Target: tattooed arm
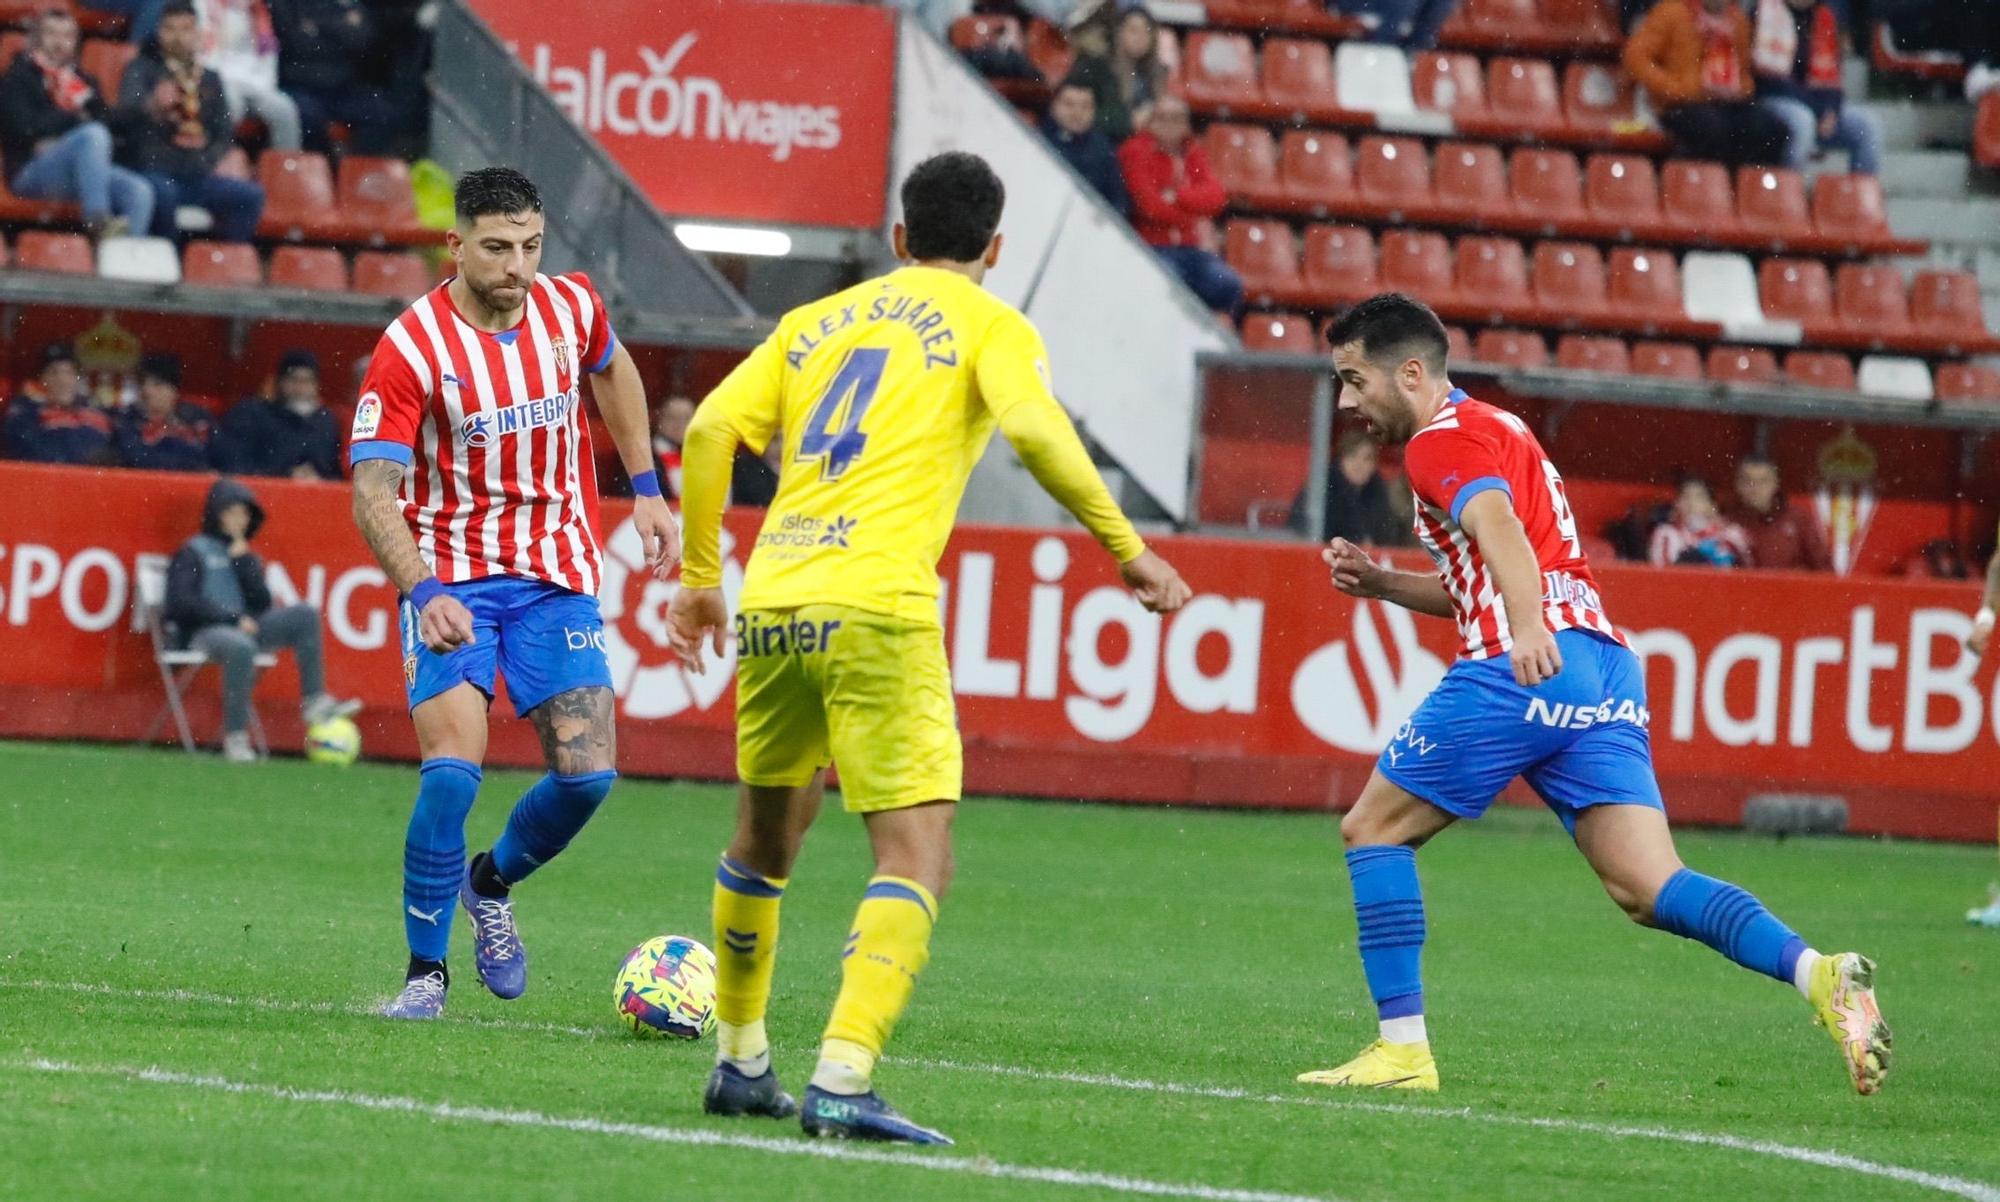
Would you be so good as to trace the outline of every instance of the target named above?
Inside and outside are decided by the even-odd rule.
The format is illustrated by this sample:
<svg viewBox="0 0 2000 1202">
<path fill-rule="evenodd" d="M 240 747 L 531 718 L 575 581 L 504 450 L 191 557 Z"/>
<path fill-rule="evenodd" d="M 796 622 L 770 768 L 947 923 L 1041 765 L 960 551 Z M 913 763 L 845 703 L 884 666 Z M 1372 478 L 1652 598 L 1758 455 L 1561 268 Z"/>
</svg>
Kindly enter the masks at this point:
<svg viewBox="0 0 2000 1202">
<path fill-rule="evenodd" d="M 472 618 L 465 606 L 447 594 L 423 560 L 402 513 L 398 495 L 405 468 L 389 458 L 371 458 L 354 465 L 352 512 L 356 523 L 374 555 L 398 592 L 420 605 L 419 634 L 429 649 L 440 654 L 473 641 Z"/>
</svg>

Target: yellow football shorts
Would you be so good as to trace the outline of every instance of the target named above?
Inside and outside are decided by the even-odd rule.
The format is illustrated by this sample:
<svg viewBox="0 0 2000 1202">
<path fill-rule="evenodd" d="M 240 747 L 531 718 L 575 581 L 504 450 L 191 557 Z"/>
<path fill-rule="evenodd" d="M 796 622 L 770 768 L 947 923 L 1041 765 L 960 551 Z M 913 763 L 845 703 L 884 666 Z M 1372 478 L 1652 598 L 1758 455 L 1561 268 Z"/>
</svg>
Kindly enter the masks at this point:
<svg viewBox="0 0 2000 1202">
<path fill-rule="evenodd" d="M 744 784 L 771 787 L 802 787 L 831 761 L 838 767 L 845 808 L 853 813 L 888 810 L 961 797 L 963 757 L 942 631 L 937 625 L 909 621 L 840 605 L 810 605 L 795 609 L 750 611 L 736 616 L 738 773 Z"/>
</svg>

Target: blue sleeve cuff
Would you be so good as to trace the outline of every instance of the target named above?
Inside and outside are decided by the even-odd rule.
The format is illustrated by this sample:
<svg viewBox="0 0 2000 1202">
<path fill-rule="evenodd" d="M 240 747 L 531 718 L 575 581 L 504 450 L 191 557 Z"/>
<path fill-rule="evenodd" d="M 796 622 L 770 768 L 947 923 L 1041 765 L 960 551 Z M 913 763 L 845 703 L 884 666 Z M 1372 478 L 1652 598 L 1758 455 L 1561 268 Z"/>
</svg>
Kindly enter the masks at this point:
<svg viewBox="0 0 2000 1202">
<path fill-rule="evenodd" d="M 1512 497 L 1511 487 L 1504 478 L 1496 476 L 1487 476 L 1474 479 L 1463 484 L 1454 496 L 1450 506 L 1450 518 L 1455 524 L 1460 522 L 1462 513 L 1465 507 L 1474 496 L 1487 491 L 1497 490 L 1506 494 L 1511 503 Z"/>
<path fill-rule="evenodd" d="M 615 334 L 607 323 L 607 337 L 605 347 L 599 359 L 593 364 L 587 368 L 589 374 L 599 374 L 607 368 L 618 345 L 618 341 Z"/>
<path fill-rule="evenodd" d="M 381 459 L 390 460 L 404 467 L 410 466 L 413 458 L 412 450 L 409 446 L 389 440 L 377 440 L 358 441 L 350 447 L 350 468 L 368 460 Z"/>
</svg>

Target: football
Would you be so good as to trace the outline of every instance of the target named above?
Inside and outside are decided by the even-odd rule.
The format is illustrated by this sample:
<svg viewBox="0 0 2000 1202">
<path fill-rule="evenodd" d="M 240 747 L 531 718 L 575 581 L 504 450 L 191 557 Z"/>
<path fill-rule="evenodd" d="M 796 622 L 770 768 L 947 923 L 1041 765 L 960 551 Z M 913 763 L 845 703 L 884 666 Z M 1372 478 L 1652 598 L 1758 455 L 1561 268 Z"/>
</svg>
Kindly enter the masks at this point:
<svg viewBox="0 0 2000 1202">
<path fill-rule="evenodd" d="M 685 936 L 663 935 L 647 941 L 629 952 L 618 973 L 614 989 L 614 1004 L 623 1022 L 638 1036 L 696 1040 L 713 1028 L 717 986 L 715 954 L 703 944 Z"/>
<path fill-rule="evenodd" d="M 361 742 L 359 730 L 349 718 L 342 716 L 315 723 L 308 727 L 305 737 L 305 756 L 312 762 L 345 766 L 354 763 L 360 752 Z"/>
</svg>

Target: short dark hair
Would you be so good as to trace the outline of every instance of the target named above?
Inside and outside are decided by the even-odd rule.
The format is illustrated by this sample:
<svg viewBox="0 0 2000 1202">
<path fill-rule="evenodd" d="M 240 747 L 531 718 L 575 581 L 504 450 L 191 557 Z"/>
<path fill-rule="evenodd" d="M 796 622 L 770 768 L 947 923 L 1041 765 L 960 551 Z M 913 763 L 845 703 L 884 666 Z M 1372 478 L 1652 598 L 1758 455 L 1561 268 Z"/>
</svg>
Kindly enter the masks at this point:
<svg viewBox="0 0 2000 1202">
<path fill-rule="evenodd" d="M 1752 453 L 1742 457 L 1738 464 L 1738 470 L 1748 467 L 1767 467 L 1777 472 L 1777 463 L 1766 454 Z"/>
<path fill-rule="evenodd" d="M 537 187 L 525 174 L 507 165 L 481 168 L 468 172 L 458 180 L 454 193 L 455 212 L 460 221 L 471 222 L 482 216 L 497 214 L 508 215 L 521 212 L 540 213 L 543 207 Z"/>
<path fill-rule="evenodd" d="M 955 151 L 938 154 L 917 165 L 900 187 L 908 254 L 914 259 L 968 262 L 981 258 L 997 229 L 1005 202 L 1005 186 L 984 159 L 970 152 Z"/>
<path fill-rule="evenodd" d="M 163 20 L 168 17 L 183 15 L 191 17 L 199 17 L 191 0 L 171 0 L 160 11 L 158 20 Z"/>
<path fill-rule="evenodd" d="M 1420 359 L 1431 372 L 1443 374 L 1448 364 L 1449 340 L 1441 320 L 1427 305 L 1403 293 L 1380 293 L 1357 304 L 1334 321 L 1327 329 L 1326 342 L 1332 349 L 1358 342 L 1363 356 L 1379 366 L 1392 366 L 1413 358 Z"/>
<path fill-rule="evenodd" d="M 1081 90 L 1090 94 L 1094 102 L 1096 98 L 1095 89 L 1086 81 L 1072 75 L 1064 78 L 1057 84 L 1051 94 L 1051 98 L 1069 90 Z"/>
<path fill-rule="evenodd" d="M 44 346 L 41 353 L 40 370 L 44 370 L 58 362 L 66 362 L 79 367 L 79 362 L 72 345 L 66 341 L 53 341 Z"/>
</svg>

